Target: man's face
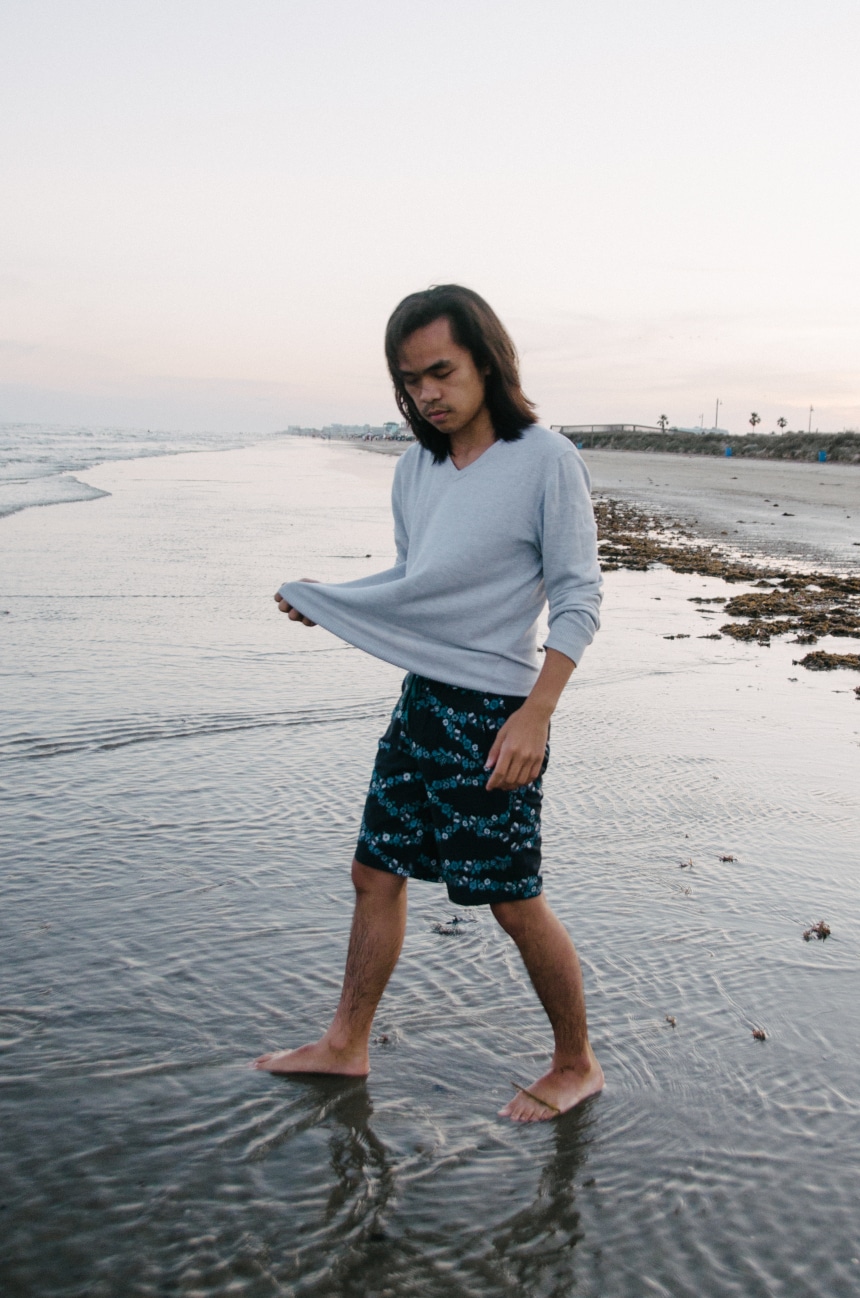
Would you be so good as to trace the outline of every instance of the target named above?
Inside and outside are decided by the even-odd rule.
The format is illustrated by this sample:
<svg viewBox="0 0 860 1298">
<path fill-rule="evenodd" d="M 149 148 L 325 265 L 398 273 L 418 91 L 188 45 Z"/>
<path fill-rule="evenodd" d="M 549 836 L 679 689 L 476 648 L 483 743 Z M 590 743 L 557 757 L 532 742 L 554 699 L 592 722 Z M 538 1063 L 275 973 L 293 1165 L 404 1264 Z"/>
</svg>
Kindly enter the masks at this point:
<svg viewBox="0 0 860 1298">
<path fill-rule="evenodd" d="M 485 409 L 485 375 L 477 369 L 470 351 L 454 342 L 448 317 L 441 317 L 406 337 L 397 358 L 403 385 L 420 413 L 427 421 L 446 434 L 456 433 L 468 428 Z"/>
</svg>

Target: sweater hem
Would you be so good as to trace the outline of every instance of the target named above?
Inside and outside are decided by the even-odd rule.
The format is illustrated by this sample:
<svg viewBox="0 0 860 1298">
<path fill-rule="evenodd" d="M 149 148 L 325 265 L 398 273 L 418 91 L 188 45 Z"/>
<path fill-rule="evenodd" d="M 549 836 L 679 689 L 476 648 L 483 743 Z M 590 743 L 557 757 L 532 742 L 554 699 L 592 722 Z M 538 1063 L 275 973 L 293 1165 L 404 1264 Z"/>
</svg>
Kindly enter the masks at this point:
<svg viewBox="0 0 860 1298">
<path fill-rule="evenodd" d="M 415 658 L 405 652 L 401 655 L 393 651 L 387 651 L 369 636 L 367 640 L 359 634 L 345 635 L 319 621 L 318 625 L 346 643 L 394 667 L 455 687 L 501 695 L 525 697 L 531 692 L 539 673 L 538 667 L 528 674 L 524 673 L 516 678 L 512 676 L 490 679 L 478 673 L 458 672 L 455 667 L 447 670 L 441 658 L 434 658 L 430 655 L 425 659 Z"/>
</svg>

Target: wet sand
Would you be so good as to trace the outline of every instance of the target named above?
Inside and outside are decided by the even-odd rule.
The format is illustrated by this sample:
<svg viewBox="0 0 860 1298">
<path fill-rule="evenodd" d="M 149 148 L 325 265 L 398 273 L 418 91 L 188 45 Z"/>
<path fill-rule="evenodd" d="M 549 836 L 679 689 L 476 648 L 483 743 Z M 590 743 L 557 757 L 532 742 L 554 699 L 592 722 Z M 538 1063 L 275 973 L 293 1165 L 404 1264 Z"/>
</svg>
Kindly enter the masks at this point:
<svg viewBox="0 0 860 1298">
<path fill-rule="evenodd" d="M 752 555 L 825 564 L 841 568 L 860 568 L 860 466 L 684 456 L 589 450 L 583 452 L 596 492 L 644 505 L 682 520 L 701 536 L 727 539 L 733 546 Z"/>
<path fill-rule="evenodd" d="M 391 563 L 390 459 L 293 439 L 252 449 L 101 466 L 85 476 L 110 497 L 16 514 L 0 524 L 6 562 L 0 593 L 5 713 L 0 740 L 3 858 L 0 1150 L 4 1292 L 67 1298 L 179 1294 L 319 1298 L 637 1298 L 652 1291 L 678 1298 L 805 1298 L 856 1293 L 860 1269 L 856 1230 L 860 929 L 856 876 L 860 726 L 851 673 L 805 673 L 793 666 L 795 647 L 708 639 L 725 615 L 706 600 L 744 593 L 717 577 L 659 569 L 607 572 L 603 627 L 557 710 L 546 790 L 545 875 L 548 897 L 576 939 L 586 974 L 592 1037 L 609 1082 L 600 1099 L 562 1120 L 523 1130 L 495 1119 L 513 1078 L 537 1076 L 549 1049 L 545 1023 L 512 946 L 487 914 L 458 926 L 440 889 L 412 887 L 405 950 L 377 1020 L 369 1082 L 278 1081 L 246 1067 L 261 1050 L 306 1040 L 332 1012 L 352 907 L 348 867 L 373 754 L 403 674 L 277 614 L 270 593 L 288 575 L 347 580 Z M 802 938 L 821 919 L 832 929 L 824 942 Z"/>
</svg>

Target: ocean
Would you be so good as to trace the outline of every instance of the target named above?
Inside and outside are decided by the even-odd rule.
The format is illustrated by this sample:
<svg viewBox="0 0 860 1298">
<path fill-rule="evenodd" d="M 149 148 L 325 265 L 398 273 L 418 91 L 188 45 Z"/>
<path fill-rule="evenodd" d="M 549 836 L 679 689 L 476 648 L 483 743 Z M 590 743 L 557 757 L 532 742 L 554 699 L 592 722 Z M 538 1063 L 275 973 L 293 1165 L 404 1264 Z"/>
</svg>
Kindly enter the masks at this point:
<svg viewBox="0 0 860 1298">
<path fill-rule="evenodd" d="M 193 451 L 232 448 L 262 441 L 260 434 L 201 432 L 196 433 L 132 428 L 71 426 L 0 422 L 0 517 L 31 507 L 96 499 L 103 492 L 76 476 L 98 464 L 152 456 L 161 456 Z"/>
</svg>

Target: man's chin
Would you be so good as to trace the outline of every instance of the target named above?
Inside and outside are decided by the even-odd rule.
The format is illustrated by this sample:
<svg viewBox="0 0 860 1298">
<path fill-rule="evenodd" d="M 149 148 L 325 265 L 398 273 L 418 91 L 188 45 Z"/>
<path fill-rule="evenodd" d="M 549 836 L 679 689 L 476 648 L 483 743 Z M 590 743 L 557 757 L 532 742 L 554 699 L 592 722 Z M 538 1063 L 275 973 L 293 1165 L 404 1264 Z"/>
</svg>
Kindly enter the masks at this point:
<svg viewBox="0 0 860 1298">
<path fill-rule="evenodd" d="M 448 436 L 452 431 L 456 431 L 450 424 L 448 419 L 439 422 L 422 417 L 424 422 L 428 427 L 433 429 L 436 433 Z"/>
</svg>

